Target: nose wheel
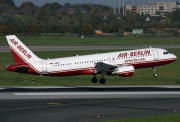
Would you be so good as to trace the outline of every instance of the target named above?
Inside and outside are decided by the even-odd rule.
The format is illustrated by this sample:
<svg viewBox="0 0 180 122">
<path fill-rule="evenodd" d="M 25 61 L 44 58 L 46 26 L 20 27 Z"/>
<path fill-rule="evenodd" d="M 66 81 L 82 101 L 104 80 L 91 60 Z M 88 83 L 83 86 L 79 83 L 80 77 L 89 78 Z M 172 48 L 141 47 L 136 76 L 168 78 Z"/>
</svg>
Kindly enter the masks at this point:
<svg viewBox="0 0 180 122">
<path fill-rule="evenodd" d="M 155 72 L 154 77 L 157 77 L 159 75 L 156 73 Z"/>
<path fill-rule="evenodd" d="M 154 76 L 155 77 L 159 76 L 158 75 L 156 72 L 156 67 L 151 67 L 153 68 Z"/>
</svg>

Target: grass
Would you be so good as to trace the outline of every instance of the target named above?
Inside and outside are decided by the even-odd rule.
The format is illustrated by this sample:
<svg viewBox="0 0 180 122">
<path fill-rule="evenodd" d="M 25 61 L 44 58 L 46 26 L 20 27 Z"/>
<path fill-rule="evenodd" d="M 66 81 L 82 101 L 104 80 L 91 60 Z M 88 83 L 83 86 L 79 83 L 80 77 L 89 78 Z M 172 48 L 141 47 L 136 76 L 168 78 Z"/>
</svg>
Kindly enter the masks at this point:
<svg viewBox="0 0 180 122">
<path fill-rule="evenodd" d="M 39 37 L 19 37 L 21 41 L 27 45 L 156 45 L 161 44 L 165 45 L 180 44 L 180 42 L 179 38 L 82 38 L 84 39 L 78 38 L 71 38 L 55 37 L 43 37 L 45 38 Z M 5 37 L 0 37 L 0 44 L 3 45 L 7 45 L 7 42 Z"/>
<path fill-rule="evenodd" d="M 12 64 L 13 64 L 13 59 L 10 52 L 2 52 L 4 53 L 0 53 L 0 85 L 3 86 L 29 86 L 46 85 L 46 83 L 49 83 L 49 85 L 54 86 L 83 86 L 87 85 L 88 86 L 97 85 L 101 85 L 100 83 L 94 84 L 92 84 L 90 80 L 91 80 L 92 76 L 83 75 L 79 76 L 61 77 L 55 77 L 43 76 L 35 75 L 23 74 L 14 72 L 10 72 L 5 70 L 5 65 Z M 166 65 L 157 67 L 157 71 L 159 75 L 158 77 L 153 77 L 153 72 L 151 68 L 137 69 L 135 71 L 135 75 L 132 77 L 127 77 L 127 78 L 116 76 L 105 76 L 107 82 L 105 85 L 109 86 L 128 85 L 180 85 L 180 77 L 179 73 L 180 69 L 179 63 L 180 65 L 180 60 L 178 59 L 177 58 L 176 62 Z M 96 50 L 90 51 L 86 50 L 88 51 L 60 51 L 62 52 L 56 51 L 38 52 L 34 52 L 41 58 L 55 58 L 60 57 L 71 56 L 75 53 L 80 55 L 96 53 L 107 52 L 110 50 Z M 180 49 L 168 49 L 168 51 L 174 54 L 178 57 L 180 57 Z M 98 78 L 102 77 L 100 76 L 102 75 L 97 75 Z M 110 51 L 114 51 L 116 50 L 112 50 Z M 25 80 L 27 81 L 29 82 L 25 82 Z M 35 83 L 33 82 L 31 81 L 35 81 Z"/>
<path fill-rule="evenodd" d="M 109 122 L 179 122 L 180 118 L 180 115 L 169 115 L 165 116 L 156 116 L 152 117 L 138 118 L 126 119 L 120 120 L 110 121 L 106 121 Z"/>
</svg>

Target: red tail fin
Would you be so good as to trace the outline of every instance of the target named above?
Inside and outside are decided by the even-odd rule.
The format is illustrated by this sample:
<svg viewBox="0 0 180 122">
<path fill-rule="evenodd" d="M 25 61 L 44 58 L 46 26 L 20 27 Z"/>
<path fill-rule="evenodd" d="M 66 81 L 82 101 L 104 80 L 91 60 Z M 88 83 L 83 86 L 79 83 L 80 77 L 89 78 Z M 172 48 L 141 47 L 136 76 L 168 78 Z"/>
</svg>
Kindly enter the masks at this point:
<svg viewBox="0 0 180 122">
<path fill-rule="evenodd" d="M 6 36 L 7 40 L 11 50 L 12 54 L 14 58 L 15 63 L 18 64 L 26 63 L 26 64 L 28 63 L 38 61 L 43 59 L 38 58 L 31 50 L 30 50 L 14 35 L 8 35 L 10 36 Z"/>
<path fill-rule="evenodd" d="M 14 57 L 15 64 L 26 64 L 28 63 L 24 62 L 20 56 L 17 55 L 19 54 L 16 54 L 13 50 L 13 49 L 10 48 L 10 49 L 12 53 L 13 59 Z"/>
</svg>

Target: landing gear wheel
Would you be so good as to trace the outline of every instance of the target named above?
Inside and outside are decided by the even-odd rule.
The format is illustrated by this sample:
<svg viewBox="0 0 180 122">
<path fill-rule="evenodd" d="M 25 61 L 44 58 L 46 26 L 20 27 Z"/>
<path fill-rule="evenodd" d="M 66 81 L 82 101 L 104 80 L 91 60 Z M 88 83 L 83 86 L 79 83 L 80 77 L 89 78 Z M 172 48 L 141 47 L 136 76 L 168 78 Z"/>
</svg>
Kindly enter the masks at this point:
<svg viewBox="0 0 180 122">
<path fill-rule="evenodd" d="M 91 80 L 92 83 L 97 83 L 98 81 L 99 80 L 95 77 L 94 76 Z"/>
<path fill-rule="evenodd" d="M 103 78 L 102 78 L 99 80 L 100 84 L 105 84 L 106 82 L 107 81 Z"/>
<path fill-rule="evenodd" d="M 156 73 L 154 73 L 154 77 L 157 77 L 159 75 Z"/>
<path fill-rule="evenodd" d="M 159 76 L 158 75 L 156 72 L 156 67 L 151 67 L 153 68 L 154 76 L 155 77 Z"/>
</svg>

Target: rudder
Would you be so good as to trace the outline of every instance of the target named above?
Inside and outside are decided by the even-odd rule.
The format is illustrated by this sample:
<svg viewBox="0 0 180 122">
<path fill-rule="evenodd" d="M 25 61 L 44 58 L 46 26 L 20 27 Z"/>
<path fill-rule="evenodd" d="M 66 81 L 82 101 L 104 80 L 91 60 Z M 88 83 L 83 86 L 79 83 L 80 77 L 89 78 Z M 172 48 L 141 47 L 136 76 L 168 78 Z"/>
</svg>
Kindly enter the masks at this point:
<svg viewBox="0 0 180 122">
<path fill-rule="evenodd" d="M 14 58 L 14 60 L 16 64 L 25 63 L 33 62 L 41 60 L 39 57 L 38 57 L 30 50 L 14 35 L 8 35 L 10 36 L 6 36 L 6 38 L 8 42 L 10 48 L 13 56 Z"/>
</svg>

